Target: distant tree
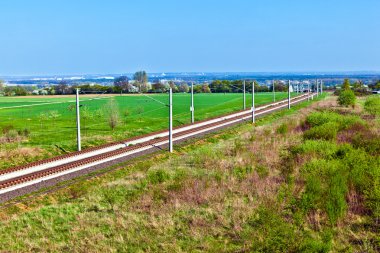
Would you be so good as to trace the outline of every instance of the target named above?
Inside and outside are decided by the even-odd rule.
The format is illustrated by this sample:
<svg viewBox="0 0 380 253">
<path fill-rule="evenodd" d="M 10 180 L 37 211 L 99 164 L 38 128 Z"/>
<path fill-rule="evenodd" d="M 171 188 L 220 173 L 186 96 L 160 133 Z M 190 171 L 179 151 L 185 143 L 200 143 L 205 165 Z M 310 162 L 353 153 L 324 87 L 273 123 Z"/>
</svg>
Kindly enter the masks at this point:
<svg viewBox="0 0 380 253">
<path fill-rule="evenodd" d="M 147 92 L 150 90 L 151 90 L 152 86 L 148 83 L 144 83 L 140 84 L 139 88 L 140 92 L 146 93 Z"/>
<path fill-rule="evenodd" d="M 194 93 L 202 93 L 202 85 L 201 85 L 197 84 L 199 85 L 194 85 Z"/>
<path fill-rule="evenodd" d="M 59 95 L 72 94 L 73 92 L 73 91 L 72 87 L 69 86 L 66 81 L 62 81 L 57 84 L 59 85 L 54 86 L 55 94 Z"/>
<path fill-rule="evenodd" d="M 20 86 L 16 86 L 15 88 L 14 86 L 14 92 L 16 96 L 26 96 L 28 92 L 27 91 L 24 87 Z"/>
<path fill-rule="evenodd" d="M 350 87 L 350 83 L 349 79 L 345 79 L 342 86 L 342 90 L 350 90 L 351 88 Z"/>
<path fill-rule="evenodd" d="M 143 88 L 142 86 L 147 84 L 148 80 L 148 76 L 146 72 L 147 71 L 139 71 L 134 74 L 133 79 L 135 80 L 136 84 L 136 85 L 139 89 L 140 92 L 142 92 L 142 88 Z"/>
<path fill-rule="evenodd" d="M 157 80 L 154 84 L 153 82 L 152 89 L 152 91 L 155 92 L 165 92 L 167 91 L 166 86 Z"/>
<path fill-rule="evenodd" d="M 377 81 L 376 85 L 374 87 L 375 90 L 380 90 L 380 80 L 378 81 Z"/>
<path fill-rule="evenodd" d="M 189 88 L 188 84 L 184 83 L 181 83 L 178 88 L 179 92 L 185 93 L 189 92 Z"/>
<path fill-rule="evenodd" d="M 179 91 L 178 87 L 177 86 L 173 81 L 169 81 L 169 85 L 171 89 L 172 87 L 172 92 L 175 93 Z"/>
<path fill-rule="evenodd" d="M 275 87 L 275 91 L 282 92 L 287 92 L 288 90 L 288 88 L 286 84 L 282 82 L 277 82 Z M 302 85 L 300 87 L 302 90 Z"/>
<path fill-rule="evenodd" d="M 120 76 L 120 77 L 115 78 L 114 82 L 115 92 L 129 92 L 129 82 L 128 77 L 124 76 Z"/>
<path fill-rule="evenodd" d="M 209 84 L 203 84 L 202 87 L 201 91 L 203 92 L 201 93 L 211 93 L 211 91 L 208 85 Z"/>
<path fill-rule="evenodd" d="M 353 84 L 353 88 L 356 89 L 360 89 L 364 87 L 364 85 L 362 81 L 360 80 L 358 81 L 357 81 Z"/>
<path fill-rule="evenodd" d="M 221 93 L 230 92 L 232 87 L 231 86 L 231 82 L 227 80 L 216 80 L 212 82 L 211 82 L 210 86 L 209 86 L 212 91 L 216 93 Z"/>
<path fill-rule="evenodd" d="M 4 81 L 2 80 L 0 80 L 0 92 L 1 94 L 4 90 L 5 84 L 4 86 Z"/>
</svg>

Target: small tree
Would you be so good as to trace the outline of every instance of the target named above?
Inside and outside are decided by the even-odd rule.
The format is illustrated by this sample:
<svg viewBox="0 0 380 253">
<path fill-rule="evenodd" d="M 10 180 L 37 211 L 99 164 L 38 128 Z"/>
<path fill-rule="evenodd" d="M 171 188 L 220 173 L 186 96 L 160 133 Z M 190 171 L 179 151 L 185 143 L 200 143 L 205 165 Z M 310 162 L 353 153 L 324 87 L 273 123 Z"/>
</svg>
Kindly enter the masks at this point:
<svg viewBox="0 0 380 253">
<path fill-rule="evenodd" d="M 47 114 L 43 112 L 41 112 L 38 117 L 40 122 L 40 126 L 42 129 L 43 121 L 44 121 L 48 119 L 49 118 Z"/>
<path fill-rule="evenodd" d="M 114 99 L 111 99 L 104 107 L 104 113 L 107 120 L 108 124 L 113 131 L 117 126 L 119 123 L 119 111 L 117 103 Z"/>
<path fill-rule="evenodd" d="M 85 106 L 84 107 L 81 111 L 80 115 L 83 120 L 84 124 L 84 129 L 86 134 L 86 123 L 87 121 L 92 119 L 94 115 L 93 114 L 91 110 L 90 111 L 89 107 Z"/>
<path fill-rule="evenodd" d="M 342 90 L 350 90 L 350 83 L 349 79 L 345 79 L 342 86 Z"/>
<path fill-rule="evenodd" d="M 347 107 L 350 106 L 354 107 L 356 102 L 356 98 L 355 93 L 351 90 L 344 90 L 339 94 L 338 101 L 339 105 Z"/>
<path fill-rule="evenodd" d="M 58 111 L 54 110 L 55 111 L 49 111 L 48 115 L 48 119 L 49 118 L 53 120 L 53 126 L 55 126 L 56 120 L 57 119 L 61 116 Z"/>
</svg>

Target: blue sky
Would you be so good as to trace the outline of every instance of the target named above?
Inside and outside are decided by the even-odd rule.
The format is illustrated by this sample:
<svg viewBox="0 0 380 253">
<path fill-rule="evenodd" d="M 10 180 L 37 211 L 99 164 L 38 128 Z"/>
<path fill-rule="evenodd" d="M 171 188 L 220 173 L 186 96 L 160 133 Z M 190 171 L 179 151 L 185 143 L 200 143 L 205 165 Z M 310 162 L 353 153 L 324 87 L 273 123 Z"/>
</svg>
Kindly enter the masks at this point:
<svg viewBox="0 0 380 253">
<path fill-rule="evenodd" d="M 380 20 L 379 16 L 380 0 L 234 0 L 193 0 L 189 1 L 171 0 L 150 1 L 146 0 L 17 0 L 0 0 L 0 76 L 9 75 L 119 73 L 132 72 L 143 69 L 149 72 L 234 72 L 323 71 L 380 71 Z"/>
</svg>

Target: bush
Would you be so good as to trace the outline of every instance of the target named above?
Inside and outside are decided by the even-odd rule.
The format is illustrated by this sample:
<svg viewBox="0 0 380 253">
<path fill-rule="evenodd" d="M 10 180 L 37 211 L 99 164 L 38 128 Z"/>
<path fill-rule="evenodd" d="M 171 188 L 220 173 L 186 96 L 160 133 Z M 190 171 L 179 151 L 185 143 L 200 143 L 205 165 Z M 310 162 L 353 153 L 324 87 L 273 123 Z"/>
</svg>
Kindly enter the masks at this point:
<svg viewBox="0 0 380 253">
<path fill-rule="evenodd" d="M 329 123 L 333 122 L 338 124 L 340 130 L 346 129 L 354 125 L 355 124 L 364 124 L 364 122 L 359 116 L 355 115 L 343 115 L 335 112 L 329 111 L 324 111 L 322 112 L 316 112 L 309 115 L 306 120 L 306 124 L 312 127 L 319 126 L 320 126 L 326 123 Z"/>
<path fill-rule="evenodd" d="M 324 140 L 335 140 L 339 129 L 339 125 L 335 122 L 330 122 L 319 126 L 311 128 L 311 129 L 306 131 L 303 136 L 305 140 L 319 140 L 317 139 Z"/>
<path fill-rule="evenodd" d="M 303 155 L 307 155 L 312 154 L 315 156 L 326 158 L 331 158 L 336 152 L 338 148 L 337 144 L 329 141 L 321 140 L 306 140 L 306 141 L 299 145 L 292 148 L 291 150 L 292 154 L 296 155 L 298 154 Z"/>
<path fill-rule="evenodd" d="M 349 106 L 353 106 L 354 108 L 356 101 L 356 97 L 353 91 L 351 90 L 345 90 L 341 92 L 338 98 L 338 101 L 339 105 L 347 107 Z"/>
<path fill-rule="evenodd" d="M 352 145 L 356 148 L 362 148 L 368 152 L 369 153 L 375 155 L 380 153 L 380 137 L 374 133 L 373 133 L 368 130 L 369 131 L 364 132 L 360 132 L 355 134 L 352 139 Z"/>
<path fill-rule="evenodd" d="M 149 182 L 153 184 L 157 184 L 162 183 L 170 179 L 170 176 L 168 172 L 162 169 L 156 169 L 158 170 L 153 170 L 148 172 L 147 178 Z"/>
<path fill-rule="evenodd" d="M 364 106 L 365 111 L 366 111 L 370 114 L 375 116 L 379 116 L 380 114 L 380 96 L 371 96 L 366 99 Z"/>
<path fill-rule="evenodd" d="M 284 135 L 284 134 L 288 133 L 288 125 L 286 123 L 282 123 L 276 130 L 277 133 L 280 134 Z"/>
<path fill-rule="evenodd" d="M 288 220 L 285 219 L 271 207 L 260 206 L 257 210 L 257 212 L 249 217 L 244 227 L 244 230 L 242 234 L 244 238 L 251 241 L 250 249 L 245 250 L 249 252 L 325 252 L 329 252 L 331 245 L 331 236 L 322 235 L 321 241 L 316 238 L 312 238 L 309 233 L 301 229 Z"/>
<path fill-rule="evenodd" d="M 305 190 L 301 197 L 301 209 L 305 211 L 320 209 L 324 211 L 327 215 L 331 224 L 335 224 L 344 214 L 347 208 L 347 203 L 345 198 L 348 191 L 348 182 L 346 167 L 342 165 L 339 160 L 312 160 L 303 167 L 302 172 L 305 183 Z"/>
<path fill-rule="evenodd" d="M 312 127 L 319 126 L 329 122 L 339 122 L 342 116 L 337 113 L 329 111 L 324 111 L 320 112 L 315 112 L 308 115 L 306 119 L 306 123 Z"/>
</svg>

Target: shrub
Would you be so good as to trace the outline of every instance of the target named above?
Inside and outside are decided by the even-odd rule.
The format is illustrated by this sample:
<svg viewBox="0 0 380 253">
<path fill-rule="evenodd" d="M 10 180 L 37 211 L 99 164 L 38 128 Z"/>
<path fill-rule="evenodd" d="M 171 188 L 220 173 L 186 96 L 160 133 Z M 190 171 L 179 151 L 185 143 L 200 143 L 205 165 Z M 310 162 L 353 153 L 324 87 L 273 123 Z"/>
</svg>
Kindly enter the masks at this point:
<svg viewBox="0 0 380 253">
<path fill-rule="evenodd" d="M 148 172 L 147 178 L 150 183 L 155 184 L 162 183 L 170 179 L 170 176 L 168 172 L 162 169 L 156 169 L 158 170 L 153 170 Z"/>
<path fill-rule="evenodd" d="M 251 248 L 244 251 L 253 252 L 330 252 L 332 236 L 323 234 L 321 240 L 311 237 L 310 233 L 298 227 L 290 221 L 285 219 L 272 207 L 268 207 L 260 206 L 254 214 L 249 217 L 242 233 L 243 238 L 251 241 Z"/>
<path fill-rule="evenodd" d="M 334 122 L 338 124 L 339 126 L 339 130 L 347 129 L 355 124 L 361 124 L 361 125 L 365 124 L 363 120 L 358 116 L 356 115 L 343 115 L 335 112 L 329 111 L 324 111 L 320 112 L 315 112 L 310 114 L 306 119 L 306 124 L 312 127 L 319 126 L 324 125 L 322 124 Z"/>
<path fill-rule="evenodd" d="M 331 122 L 339 122 L 342 116 L 337 113 L 329 111 L 324 111 L 320 112 L 314 112 L 307 116 L 306 121 L 307 124 L 312 127 L 317 126 L 323 125 L 323 124 Z"/>
<path fill-rule="evenodd" d="M 255 215 L 250 218 L 247 223 L 246 230 L 251 231 L 260 231 L 259 234 L 255 233 L 249 236 L 252 241 L 251 246 L 251 252 L 298 252 L 300 245 L 301 237 L 296 231 L 295 227 L 290 223 L 283 220 L 281 216 L 277 214 L 274 210 L 262 207 L 260 207 Z M 243 234 L 248 234 L 247 232 Z"/>
<path fill-rule="evenodd" d="M 113 131 L 117 126 L 118 125 L 120 120 L 119 115 L 119 110 L 117 102 L 113 99 L 112 99 L 108 101 L 106 105 L 104 105 L 103 109 L 105 114 L 107 118 L 108 124 Z"/>
<path fill-rule="evenodd" d="M 249 166 L 245 167 L 237 167 L 233 169 L 233 176 L 239 180 L 240 181 L 244 180 L 251 172 L 252 174 L 252 166 Z"/>
<path fill-rule="evenodd" d="M 288 125 L 286 123 L 282 123 L 276 130 L 277 133 L 280 134 L 284 135 L 284 134 L 288 133 Z"/>
<path fill-rule="evenodd" d="M 18 131 L 14 129 L 12 129 L 8 131 L 5 135 L 6 138 L 8 142 L 12 142 L 17 140 L 19 136 L 18 133 Z"/>
<path fill-rule="evenodd" d="M 356 97 L 353 91 L 351 90 L 345 90 L 341 92 L 338 98 L 338 101 L 339 105 L 347 107 L 349 106 L 353 106 L 354 108 L 356 101 Z"/>
<path fill-rule="evenodd" d="M 313 160 L 303 166 L 302 173 L 305 183 L 305 190 L 301 197 L 301 209 L 305 211 L 320 209 L 324 211 L 327 215 L 331 224 L 335 224 L 344 214 L 347 208 L 347 205 L 345 197 L 348 191 L 347 174 L 346 167 L 342 165 L 339 160 Z"/>
<path fill-rule="evenodd" d="M 380 96 L 371 96 L 366 99 L 364 106 L 365 111 L 372 115 L 379 116 L 380 114 Z"/>
<path fill-rule="evenodd" d="M 338 148 L 337 144 L 330 141 L 322 140 L 306 140 L 301 144 L 297 146 L 292 147 L 290 152 L 294 155 L 311 155 L 323 158 L 331 158 L 336 152 Z"/>
<path fill-rule="evenodd" d="M 326 140 L 335 140 L 339 129 L 339 125 L 335 122 L 331 122 L 315 127 L 312 128 L 306 131 L 305 131 L 303 136 L 305 140 L 319 140 L 317 139 Z"/>
<path fill-rule="evenodd" d="M 375 155 L 380 153 L 380 137 L 374 133 L 373 133 L 368 130 L 369 131 L 364 132 L 360 132 L 355 134 L 352 139 L 352 145 L 356 148 L 361 148 L 365 150 L 369 153 Z"/>
<path fill-rule="evenodd" d="M 14 129 L 14 126 L 12 125 L 7 125 L 3 127 L 2 126 L 2 130 L 3 134 L 5 134 L 9 132 L 9 131 Z"/>
</svg>

